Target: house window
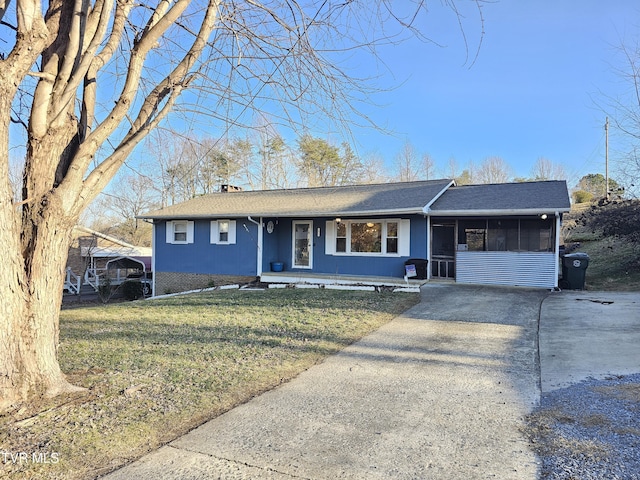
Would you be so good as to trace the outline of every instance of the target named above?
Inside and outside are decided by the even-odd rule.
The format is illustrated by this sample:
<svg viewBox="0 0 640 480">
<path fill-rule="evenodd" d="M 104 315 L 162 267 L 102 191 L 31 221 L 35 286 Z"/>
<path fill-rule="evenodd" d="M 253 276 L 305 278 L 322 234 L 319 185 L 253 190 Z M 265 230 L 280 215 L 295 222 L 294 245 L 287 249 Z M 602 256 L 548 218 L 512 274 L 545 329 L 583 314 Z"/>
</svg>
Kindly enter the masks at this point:
<svg viewBox="0 0 640 480">
<path fill-rule="evenodd" d="M 173 233 L 174 239 L 174 243 L 186 243 L 187 239 L 187 222 L 176 222 L 172 225 L 174 226 Z"/>
<path fill-rule="evenodd" d="M 166 224 L 166 242 L 172 244 L 188 244 L 193 243 L 194 221 L 187 221 L 181 220 L 179 221 L 168 221 Z"/>
<path fill-rule="evenodd" d="M 229 237 L 229 221 L 219 221 L 218 223 L 219 243 L 228 243 Z"/>
<path fill-rule="evenodd" d="M 350 241 L 351 252 L 382 253 L 382 223 L 374 223 L 374 222 L 358 223 L 354 222 L 350 224 L 351 230 L 351 243 Z"/>
<path fill-rule="evenodd" d="M 409 255 L 409 220 L 347 220 L 337 223 L 327 222 L 327 245 L 334 245 L 327 248 L 327 254 L 368 255 Z"/>
<path fill-rule="evenodd" d="M 336 252 L 345 253 L 347 250 L 347 223 L 338 223 L 336 231 Z"/>
<path fill-rule="evenodd" d="M 211 221 L 210 232 L 210 244 L 216 244 L 227 245 L 236 243 L 236 221 L 224 219 L 222 220 L 215 220 Z"/>
<path fill-rule="evenodd" d="M 398 253 L 398 222 L 388 222 L 387 225 L 386 245 L 386 249 L 387 253 Z"/>
</svg>

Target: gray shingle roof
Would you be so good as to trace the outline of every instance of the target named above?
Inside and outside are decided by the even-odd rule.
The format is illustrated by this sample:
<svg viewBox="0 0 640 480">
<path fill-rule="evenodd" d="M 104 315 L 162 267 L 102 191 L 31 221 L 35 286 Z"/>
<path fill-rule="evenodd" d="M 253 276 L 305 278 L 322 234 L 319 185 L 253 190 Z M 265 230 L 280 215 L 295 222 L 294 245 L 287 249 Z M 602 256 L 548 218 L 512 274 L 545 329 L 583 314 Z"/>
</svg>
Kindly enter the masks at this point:
<svg viewBox="0 0 640 480">
<path fill-rule="evenodd" d="M 450 185 L 451 180 L 441 179 L 440 180 L 364 185 L 276 190 L 227 192 L 210 194 L 162 209 L 144 214 L 139 218 L 160 219 L 181 219 L 256 216 L 292 217 L 303 216 L 346 215 L 368 215 L 394 213 L 420 213 Z"/>
<path fill-rule="evenodd" d="M 543 212 L 556 211 L 560 212 L 569 211 L 570 203 L 566 181 L 542 181 L 535 182 L 457 186 L 449 188 L 446 192 L 435 201 L 431 208 L 432 214 L 445 214 L 450 213 L 459 214 L 497 211 L 512 212 L 538 211 Z"/>
<path fill-rule="evenodd" d="M 451 180 L 441 180 L 350 186 L 216 193 L 203 196 L 162 209 L 144 214 L 139 218 L 160 219 L 181 219 L 254 216 L 259 217 L 269 216 L 278 217 L 396 214 L 407 213 L 426 213 L 426 208 L 430 206 L 430 213 L 437 215 L 460 215 L 545 213 L 570 211 L 570 204 L 566 181 L 552 181 L 460 186 L 450 186 Z"/>
</svg>

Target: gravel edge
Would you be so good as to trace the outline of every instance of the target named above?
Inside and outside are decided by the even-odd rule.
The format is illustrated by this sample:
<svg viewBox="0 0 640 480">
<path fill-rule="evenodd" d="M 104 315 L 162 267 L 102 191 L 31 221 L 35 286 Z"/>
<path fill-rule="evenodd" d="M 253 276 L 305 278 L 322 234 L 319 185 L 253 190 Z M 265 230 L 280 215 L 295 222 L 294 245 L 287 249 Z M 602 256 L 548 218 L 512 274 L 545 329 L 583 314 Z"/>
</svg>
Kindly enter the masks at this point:
<svg viewBox="0 0 640 480">
<path fill-rule="evenodd" d="M 527 417 L 525 432 L 540 460 L 540 478 L 573 480 L 618 479 L 633 480 L 640 479 L 640 373 L 631 375 L 609 376 L 604 379 L 590 378 L 577 384 L 542 395 L 540 405 Z"/>
</svg>

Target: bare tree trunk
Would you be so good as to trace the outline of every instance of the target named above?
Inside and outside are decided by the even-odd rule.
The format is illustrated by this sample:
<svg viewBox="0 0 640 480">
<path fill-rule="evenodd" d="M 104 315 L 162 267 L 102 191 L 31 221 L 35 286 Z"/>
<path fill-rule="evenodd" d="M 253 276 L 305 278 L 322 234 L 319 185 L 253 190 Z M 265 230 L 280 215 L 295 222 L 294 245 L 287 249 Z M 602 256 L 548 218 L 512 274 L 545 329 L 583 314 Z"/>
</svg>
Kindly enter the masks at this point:
<svg viewBox="0 0 640 480">
<path fill-rule="evenodd" d="M 60 368 L 57 358 L 59 331 L 59 314 L 64 283 L 64 272 L 75 219 L 62 210 L 60 199 L 55 193 L 38 199 L 26 199 L 22 208 L 23 216 L 21 220 L 21 206 L 12 203 L 10 186 L 3 185 L 0 189 L 0 223 L 5 227 L 0 229 L 0 243 L 3 247 L 3 267 L 0 271 L 0 314 L 3 320 L 0 327 L 0 410 L 4 410 L 17 403 L 42 396 L 53 396 L 63 392 L 80 390 L 68 383 Z"/>
</svg>

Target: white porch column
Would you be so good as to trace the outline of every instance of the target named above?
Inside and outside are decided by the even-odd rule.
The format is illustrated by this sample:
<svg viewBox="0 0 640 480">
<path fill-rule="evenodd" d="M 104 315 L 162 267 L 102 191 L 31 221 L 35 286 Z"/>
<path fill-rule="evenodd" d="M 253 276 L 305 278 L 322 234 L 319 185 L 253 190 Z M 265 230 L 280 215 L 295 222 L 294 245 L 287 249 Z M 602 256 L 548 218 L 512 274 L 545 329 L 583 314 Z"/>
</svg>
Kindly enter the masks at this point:
<svg viewBox="0 0 640 480">
<path fill-rule="evenodd" d="M 431 218 L 428 214 L 426 218 L 427 220 L 427 232 L 426 236 L 427 240 L 426 244 L 427 250 L 427 254 L 426 256 L 428 261 L 427 264 L 427 280 L 431 280 L 431 273 L 432 269 L 430 266 L 432 261 L 431 256 Z"/>
<path fill-rule="evenodd" d="M 556 225 L 555 230 L 555 247 L 554 252 L 556 256 L 555 269 L 554 283 L 554 287 L 558 288 L 559 266 L 559 261 L 560 263 L 559 257 L 560 235 L 561 224 L 559 212 L 555 212 Z"/>
</svg>

